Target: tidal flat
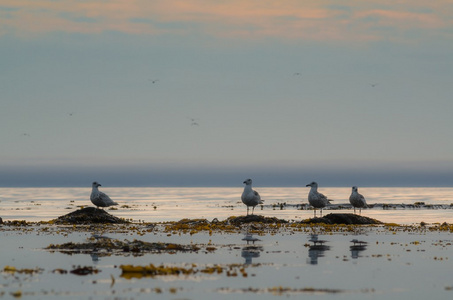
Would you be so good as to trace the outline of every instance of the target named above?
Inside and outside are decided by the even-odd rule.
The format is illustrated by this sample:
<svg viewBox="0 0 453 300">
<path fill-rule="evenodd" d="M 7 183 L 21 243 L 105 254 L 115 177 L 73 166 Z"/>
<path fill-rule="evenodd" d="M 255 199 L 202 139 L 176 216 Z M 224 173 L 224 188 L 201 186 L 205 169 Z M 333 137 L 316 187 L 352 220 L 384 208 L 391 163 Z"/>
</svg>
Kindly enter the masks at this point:
<svg viewBox="0 0 453 300">
<path fill-rule="evenodd" d="M 344 225 L 304 224 L 300 222 L 278 223 L 264 223 L 256 222 L 236 224 L 226 221 L 195 219 L 186 219 L 175 222 L 75 225 L 57 225 L 52 222 L 6 222 L 0 226 L 1 243 L 0 266 L 0 298 L 44 299 L 147 299 L 151 297 L 165 299 L 233 299 L 239 297 L 249 299 L 274 299 L 307 297 L 317 299 L 385 299 L 397 297 L 401 299 L 447 299 L 453 296 L 452 224 L 436 224 L 400 225 L 393 223 L 378 225 Z"/>
</svg>

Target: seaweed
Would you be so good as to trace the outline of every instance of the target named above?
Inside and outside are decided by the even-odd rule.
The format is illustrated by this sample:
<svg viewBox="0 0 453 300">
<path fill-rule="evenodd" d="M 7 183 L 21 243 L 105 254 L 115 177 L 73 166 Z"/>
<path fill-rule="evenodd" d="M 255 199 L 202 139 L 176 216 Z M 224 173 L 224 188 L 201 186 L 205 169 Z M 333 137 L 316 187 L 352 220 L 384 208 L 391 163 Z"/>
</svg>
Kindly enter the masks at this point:
<svg viewBox="0 0 453 300">
<path fill-rule="evenodd" d="M 323 217 L 308 219 L 309 220 L 304 220 L 300 223 L 309 224 L 319 224 L 317 223 L 326 224 L 334 224 L 357 225 L 364 225 L 383 224 L 381 221 L 371 218 L 354 214 L 335 214 L 331 213 Z"/>
<path fill-rule="evenodd" d="M 101 209 L 93 207 L 87 207 L 59 217 L 51 222 L 53 222 L 56 224 L 70 224 L 83 225 L 97 223 L 101 223 L 106 224 L 104 223 L 116 224 L 129 223 L 127 220 L 120 218 L 114 216 Z"/>
</svg>

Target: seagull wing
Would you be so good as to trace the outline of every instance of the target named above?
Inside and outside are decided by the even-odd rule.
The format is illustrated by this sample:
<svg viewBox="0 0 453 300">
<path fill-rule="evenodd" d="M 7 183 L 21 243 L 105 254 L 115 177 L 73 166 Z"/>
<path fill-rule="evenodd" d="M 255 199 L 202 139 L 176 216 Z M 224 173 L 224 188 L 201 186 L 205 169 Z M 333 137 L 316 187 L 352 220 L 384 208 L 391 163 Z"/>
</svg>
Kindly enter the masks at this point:
<svg viewBox="0 0 453 300">
<path fill-rule="evenodd" d="M 260 204 L 264 203 L 264 200 L 262 200 L 258 192 L 254 190 L 253 192 L 255 197 L 258 198 Z"/>
<path fill-rule="evenodd" d="M 99 192 L 99 197 L 104 203 L 109 204 L 118 204 L 112 200 L 111 199 L 109 196 L 102 192 Z"/>
<path fill-rule="evenodd" d="M 327 203 L 331 202 L 332 201 L 334 200 L 329 199 L 323 194 L 319 193 L 320 198 Z"/>
<path fill-rule="evenodd" d="M 363 195 L 359 194 L 360 201 L 362 202 L 365 207 L 367 207 L 367 204 L 365 199 Z"/>
</svg>

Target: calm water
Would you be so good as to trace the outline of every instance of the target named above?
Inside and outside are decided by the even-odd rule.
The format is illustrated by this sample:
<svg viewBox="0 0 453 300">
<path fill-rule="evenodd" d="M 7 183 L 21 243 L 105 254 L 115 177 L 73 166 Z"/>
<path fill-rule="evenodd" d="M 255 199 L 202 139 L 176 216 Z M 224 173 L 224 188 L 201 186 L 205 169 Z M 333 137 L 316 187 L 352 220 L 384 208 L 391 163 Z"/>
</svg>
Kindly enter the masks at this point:
<svg viewBox="0 0 453 300">
<path fill-rule="evenodd" d="M 380 227 L 359 227 L 350 232 L 326 232 L 320 227 L 308 228 L 306 232 L 284 227 L 273 233 L 264 229 L 256 243 L 252 245 L 243 240 L 244 232 L 185 233 L 167 232 L 161 223 L 149 232 L 147 224 L 133 224 L 128 227 L 102 233 L 111 238 L 130 241 L 137 239 L 148 242 L 164 242 L 199 245 L 202 250 L 194 252 L 162 253 L 135 255 L 129 252 L 100 256 L 96 248 L 89 254 L 50 252 L 42 249 L 50 244 L 85 242 L 92 236 L 91 228 L 85 227 L 33 225 L 27 227 L 0 225 L 0 299 L 12 299 L 20 293 L 23 299 L 170 299 L 319 299 L 449 299 L 453 296 L 452 259 L 453 235 L 448 231 L 411 230 Z M 152 222 L 191 218 L 224 219 L 233 215 L 244 215 L 246 210 L 240 199 L 242 188 L 105 188 L 104 191 L 120 204 L 118 210 L 109 210 L 113 215 Z M 363 215 L 371 216 L 383 221 L 400 223 L 437 222 L 453 223 L 452 188 L 363 188 L 359 191 L 366 196 L 369 204 L 389 204 L 392 209 L 383 209 L 382 205 L 362 211 Z M 0 216 L 5 220 L 49 220 L 91 204 L 89 200 L 90 188 L 2 188 L 0 192 Z M 307 188 L 256 188 L 266 201 L 266 205 L 256 210 L 257 214 L 295 220 L 310 218 L 313 214 L 312 210 L 300 210 L 300 203 L 306 203 Z M 235 270 L 243 267 L 249 275 L 203 274 L 128 278 L 122 275 L 119 264 L 145 265 L 158 265 L 203 268 L 216 265 Z M 348 204 L 349 188 L 322 188 L 322 192 L 340 204 Z M 72 270 L 76 266 L 93 267 L 100 272 L 84 276 L 58 273 L 54 270 Z M 38 274 L 9 273 L 2 270 L 7 266 L 12 266 L 18 269 L 41 269 Z M 398 204 L 412 204 L 416 202 L 437 205 L 432 208 L 423 207 L 414 209 Z M 324 243 L 314 244 L 314 232 Z M 367 243 L 360 245 L 352 243 L 353 238 Z M 207 246 L 214 247 L 216 251 L 207 251 Z M 277 203 L 285 203 L 282 210 Z M 342 209 L 343 213 L 352 209 Z"/>
<path fill-rule="evenodd" d="M 240 199 L 243 187 L 233 188 L 105 188 L 101 189 L 120 205 L 115 210 L 108 210 L 111 214 L 137 221 L 141 220 L 148 222 L 175 221 L 184 218 L 205 218 L 209 220 L 215 218 L 222 220 L 234 215 L 244 215 L 246 210 Z M 407 224 L 418 223 L 422 221 L 430 223 L 439 222 L 453 223 L 453 210 L 450 206 L 453 202 L 453 188 L 360 188 L 359 192 L 365 196 L 368 204 L 375 204 L 374 208 L 363 210 L 361 214 L 387 222 L 395 222 L 401 224 Z M 71 212 L 82 206 L 92 206 L 89 197 L 92 188 L 0 188 L 0 216 L 5 220 L 46 221 Z M 308 188 L 257 188 L 266 204 L 262 207 L 257 207 L 255 212 L 265 216 L 282 218 L 290 220 L 299 220 L 308 218 L 313 216 L 313 210 L 307 210 L 305 205 L 301 211 L 301 204 L 307 204 Z M 348 202 L 350 188 L 320 188 L 320 192 L 328 196 L 336 206 L 344 204 L 344 208 L 334 212 L 351 212 Z M 437 205 L 416 208 L 400 206 L 400 204 L 410 205 L 417 202 L 423 202 L 427 205 Z M 381 204 L 390 204 L 390 209 L 384 209 Z M 279 203 L 286 203 L 281 208 Z M 329 213 L 328 209 L 325 214 Z"/>
</svg>

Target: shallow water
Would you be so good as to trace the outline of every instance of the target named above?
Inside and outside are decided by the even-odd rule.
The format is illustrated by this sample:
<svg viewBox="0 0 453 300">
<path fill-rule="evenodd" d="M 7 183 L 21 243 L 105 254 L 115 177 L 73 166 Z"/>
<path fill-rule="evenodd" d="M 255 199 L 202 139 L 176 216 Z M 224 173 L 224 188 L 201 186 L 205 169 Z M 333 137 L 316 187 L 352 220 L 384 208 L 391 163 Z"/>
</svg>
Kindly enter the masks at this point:
<svg viewBox="0 0 453 300">
<path fill-rule="evenodd" d="M 96 257 L 88 254 L 66 254 L 42 250 L 50 243 L 81 242 L 92 236 L 90 231 L 67 232 L 54 226 L 47 230 L 38 227 L 19 230 L 5 226 L 0 228 L 2 247 L 0 258 L 2 270 L 6 265 L 22 268 L 40 268 L 41 272 L 34 274 L 24 274 L 0 272 L 0 298 L 10 298 L 13 293 L 21 292 L 23 299 L 81 299 L 147 299 L 151 297 L 161 299 L 263 299 L 299 298 L 304 297 L 319 299 L 450 299 L 453 295 L 453 283 L 451 272 L 453 267 L 452 250 L 453 237 L 450 232 L 398 231 L 382 227 L 364 227 L 354 232 L 325 233 L 321 228 L 313 227 L 310 232 L 300 232 L 289 229 L 283 229 L 275 233 L 265 233 L 254 236 L 260 239 L 253 244 L 242 240 L 244 235 L 240 233 L 224 233 L 170 234 L 159 230 L 143 235 L 134 234 L 134 230 L 120 233 L 106 233 L 107 237 L 132 240 L 136 238 L 150 242 L 169 242 L 200 245 L 202 249 L 196 252 L 178 253 L 144 254 L 137 256 L 131 254 Z M 203 268 L 207 266 L 219 265 L 231 270 L 231 274 L 222 273 L 144 277 L 140 276 L 123 276 L 118 266 L 127 264 L 144 266 L 151 264 L 158 265 Z M 99 273 L 82 276 L 54 273 L 56 269 L 71 270 L 76 266 L 89 266 L 97 269 Z M 216 248 L 214 252 L 205 251 L 207 245 Z M 353 244 L 352 239 L 357 239 L 367 244 Z M 313 243 L 314 236 L 323 243 Z M 245 273 L 238 272 L 241 267 Z"/>
<path fill-rule="evenodd" d="M 323 227 L 313 226 L 300 231 L 290 227 L 274 230 L 262 229 L 255 244 L 243 240 L 246 226 L 236 232 L 215 231 L 211 234 L 200 232 L 194 234 L 165 231 L 163 223 L 150 230 L 144 224 L 136 223 L 117 230 L 92 229 L 82 226 L 77 227 L 48 225 L 18 226 L 0 225 L 0 298 L 9 299 L 20 294 L 23 299 L 150 299 L 234 299 L 238 298 L 255 299 L 307 298 L 322 299 L 427 299 L 450 299 L 453 295 L 453 280 L 450 273 L 453 268 L 452 249 L 453 237 L 450 231 L 427 230 L 423 227 L 411 228 L 392 226 L 357 226 L 351 231 L 325 231 Z M 241 188 L 105 188 L 104 191 L 120 204 L 117 210 L 108 210 L 112 215 L 149 222 L 174 221 L 184 218 L 225 219 L 233 215 L 244 215 L 246 210 L 240 200 Z M 364 188 L 360 190 L 374 207 L 361 211 L 363 215 L 398 224 L 416 224 L 422 221 L 430 223 L 452 223 L 452 188 Z M 1 188 L 0 193 L 0 216 L 5 220 L 46 221 L 73 211 L 82 206 L 91 206 L 89 188 Z M 42 249 L 51 244 L 86 241 L 95 233 L 122 240 L 140 240 L 148 242 L 168 242 L 188 245 L 195 244 L 201 246 L 201 251 L 136 255 L 129 253 L 100 255 L 53 252 Z M 306 203 L 307 188 L 260 188 L 260 192 L 267 205 L 256 209 L 256 214 L 298 221 L 313 216 L 313 210 L 301 209 L 301 203 Z M 119 266 L 128 264 L 145 266 L 151 264 L 158 265 L 203 268 L 218 264 L 232 273 L 204 274 L 147 277 L 135 276 L 123 276 Z M 337 210 L 325 210 L 325 214 L 332 212 L 353 212 L 347 205 L 349 188 L 326 188 L 321 190 L 338 205 L 344 204 L 345 208 Z M 57 269 L 69 271 L 79 266 L 93 267 L 100 272 L 83 276 L 55 273 Z M 19 269 L 40 269 L 38 273 L 28 274 L 1 272 L 7 265 Z M 425 206 L 409 208 L 414 202 L 425 202 Z M 354 245 L 353 238 L 367 243 Z M 317 239 L 325 242 L 315 243 L 313 234 L 318 234 Z M 388 204 L 391 209 L 384 209 L 378 204 Z M 207 246 L 214 247 L 215 251 L 207 251 Z M 281 209 L 279 203 L 286 203 Z"/>
<path fill-rule="evenodd" d="M 120 205 L 113 210 L 107 209 L 112 214 L 124 218 L 149 222 L 174 221 L 184 218 L 204 218 L 211 220 L 215 218 L 222 220 L 234 215 L 244 215 L 246 210 L 240 199 L 242 188 L 107 188 L 101 189 Z M 424 222 L 430 223 L 439 222 L 453 222 L 453 188 L 360 188 L 359 192 L 365 196 L 368 204 L 378 204 L 373 208 L 361 210 L 363 215 L 378 219 L 384 222 L 394 222 L 400 224 L 410 224 Z M 0 216 L 5 220 L 47 221 L 75 210 L 82 206 L 92 206 L 89 197 L 92 188 L 0 188 Z M 256 207 L 255 213 L 270 217 L 275 217 L 291 220 L 307 219 L 313 216 L 313 210 L 308 210 L 307 201 L 308 188 L 257 188 L 265 202 L 264 207 Z M 320 188 L 320 191 L 332 199 L 335 206 L 342 205 L 345 207 L 334 212 L 352 212 L 348 202 L 350 188 Z M 427 206 L 416 208 L 403 207 L 399 204 L 411 205 L 417 202 L 424 202 Z M 384 209 L 381 204 L 390 204 L 390 209 Z M 324 214 L 330 213 L 329 209 L 325 209 Z M 286 204 L 280 208 L 281 202 Z"/>
</svg>

